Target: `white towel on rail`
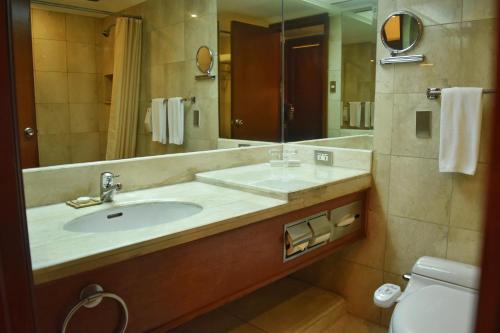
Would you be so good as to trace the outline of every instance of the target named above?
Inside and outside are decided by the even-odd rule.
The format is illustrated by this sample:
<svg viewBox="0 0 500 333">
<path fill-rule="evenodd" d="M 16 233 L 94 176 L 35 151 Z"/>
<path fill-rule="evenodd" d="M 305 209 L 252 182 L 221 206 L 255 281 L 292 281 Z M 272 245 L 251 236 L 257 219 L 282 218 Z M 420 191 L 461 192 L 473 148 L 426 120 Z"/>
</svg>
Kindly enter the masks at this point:
<svg viewBox="0 0 500 333">
<path fill-rule="evenodd" d="M 372 102 L 370 104 L 370 127 L 373 128 L 374 128 L 374 121 L 375 117 L 374 119 L 375 104 L 376 103 Z"/>
<path fill-rule="evenodd" d="M 372 103 L 368 101 L 364 103 L 364 117 L 365 115 L 364 122 L 364 127 L 366 128 L 370 128 L 371 124 L 371 113 Z"/>
<path fill-rule="evenodd" d="M 146 109 L 146 113 L 144 121 L 144 129 L 146 133 L 152 133 L 152 112 L 151 107 L 149 107 Z"/>
<path fill-rule="evenodd" d="M 448 88 L 441 91 L 441 109 L 440 132 L 439 169 L 442 172 L 454 172 L 463 173 L 469 175 L 474 175 L 476 171 L 479 153 L 481 131 L 482 113 L 481 98 L 482 100 L 482 88 Z"/>
<path fill-rule="evenodd" d="M 157 142 L 164 144 L 168 143 L 167 113 L 166 102 L 165 98 L 156 98 L 152 100 L 152 141 Z"/>
<path fill-rule="evenodd" d="M 351 127 L 361 127 L 361 102 L 349 102 L 349 112 L 350 120 L 349 122 Z"/>
<path fill-rule="evenodd" d="M 184 104 L 181 97 L 168 98 L 168 119 L 169 141 L 170 144 L 181 145 L 183 144 L 184 132 Z"/>
</svg>

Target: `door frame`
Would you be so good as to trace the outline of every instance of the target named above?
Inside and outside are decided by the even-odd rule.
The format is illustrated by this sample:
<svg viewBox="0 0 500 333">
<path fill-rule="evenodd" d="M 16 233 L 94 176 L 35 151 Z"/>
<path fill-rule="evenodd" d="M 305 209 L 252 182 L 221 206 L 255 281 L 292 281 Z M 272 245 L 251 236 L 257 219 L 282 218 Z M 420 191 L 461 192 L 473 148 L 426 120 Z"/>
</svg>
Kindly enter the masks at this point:
<svg viewBox="0 0 500 333">
<path fill-rule="evenodd" d="M 0 184 L 0 197 L 2 201 L 2 214 L 0 240 L 0 331 L 8 333 L 20 332 L 27 333 L 36 331 L 36 322 L 33 301 L 31 266 L 28 243 L 28 237 L 18 139 L 16 92 L 15 77 L 17 73 L 13 59 L 12 37 L 15 30 L 26 28 L 17 26 L 12 22 L 17 22 L 16 18 L 29 14 L 29 0 L 0 0 L 0 84 L 3 98 L 0 99 L 0 152 L 2 156 Z M 500 332 L 500 268 L 497 257 L 500 252 L 500 213 L 497 208 L 500 195 L 500 162 L 500 97 L 497 93 L 493 117 L 494 121 L 491 142 L 491 156 L 489 186 L 487 197 L 488 201 L 485 224 L 486 235 L 483 250 L 482 272 L 476 332 Z M 497 82 L 500 82 L 500 57 L 497 57 Z M 497 45 L 500 45 L 500 36 L 497 31 Z M 500 18 L 500 5 L 498 11 Z"/>
<path fill-rule="evenodd" d="M 0 239 L 0 332 L 35 332 L 36 328 L 33 295 L 33 284 L 24 198 L 17 123 L 17 105 L 16 85 L 18 72 L 15 68 L 13 42 L 16 31 L 23 31 L 26 27 L 20 25 L 26 23 L 23 18 L 29 17 L 30 4 L 29 0 L 0 0 L 0 45 L 0 90 L 2 94 L 0 101 L 0 151 L 2 158 L 0 165 L 0 193 L 2 212 Z"/>
</svg>

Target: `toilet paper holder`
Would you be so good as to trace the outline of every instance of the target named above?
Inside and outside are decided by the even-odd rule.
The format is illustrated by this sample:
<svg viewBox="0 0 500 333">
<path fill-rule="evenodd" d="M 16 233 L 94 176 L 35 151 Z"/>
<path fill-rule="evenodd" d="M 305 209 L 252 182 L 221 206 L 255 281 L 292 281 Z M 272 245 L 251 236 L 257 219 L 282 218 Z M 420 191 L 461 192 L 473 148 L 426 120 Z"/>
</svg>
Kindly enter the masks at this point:
<svg viewBox="0 0 500 333">
<path fill-rule="evenodd" d="M 283 256 L 284 262 L 293 259 L 319 247 L 327 243 L 331 238 L 331 224 L 328 218 L 327 212 L 324 212 L 284 225 L 284 237 Z"/>
</svg>

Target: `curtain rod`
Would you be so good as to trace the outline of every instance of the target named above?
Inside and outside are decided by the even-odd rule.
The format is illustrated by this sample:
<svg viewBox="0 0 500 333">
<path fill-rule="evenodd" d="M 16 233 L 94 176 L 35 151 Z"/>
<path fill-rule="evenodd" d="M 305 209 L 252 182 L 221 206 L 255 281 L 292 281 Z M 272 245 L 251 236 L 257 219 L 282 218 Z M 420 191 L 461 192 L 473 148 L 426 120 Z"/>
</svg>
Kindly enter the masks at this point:
<svg viewBox="0 0 500 333">
<path fill-rule="evenodd" d="M 139 19 L 143 19 L 142 18 L 141 16 L 136 16 L 123 14 L 119 14 L 108 11 L 100 10 L 91 8 L 87 8 L 71 5 L 56 3 L 40 0 L 31 0 L 31 3 L 36 4 L 48 6 L 61 8 L 78 11 L 82 11 L 92 13 L 107 15 L 109 16 L 124 17 Z"/>
</svg>

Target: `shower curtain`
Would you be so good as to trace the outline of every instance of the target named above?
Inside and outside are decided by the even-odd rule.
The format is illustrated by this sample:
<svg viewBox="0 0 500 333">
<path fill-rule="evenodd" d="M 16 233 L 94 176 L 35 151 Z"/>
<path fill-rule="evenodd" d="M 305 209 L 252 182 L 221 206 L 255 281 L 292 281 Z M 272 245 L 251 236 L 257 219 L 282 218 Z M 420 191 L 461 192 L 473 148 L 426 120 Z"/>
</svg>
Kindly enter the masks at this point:
<svg viewBox="0 0 500 333">
<path fill-rule="evenodd" d="M 142 27 L 142 20 L 131 18 L 119 17 L 116 23 L 116 33 L 114 51 L 114 67 L 111 102 L 107 142 L 106 159 L 109 160 L 135 157 L 139 108 L 140 79 L 141 59 Z"/>
</svg>

